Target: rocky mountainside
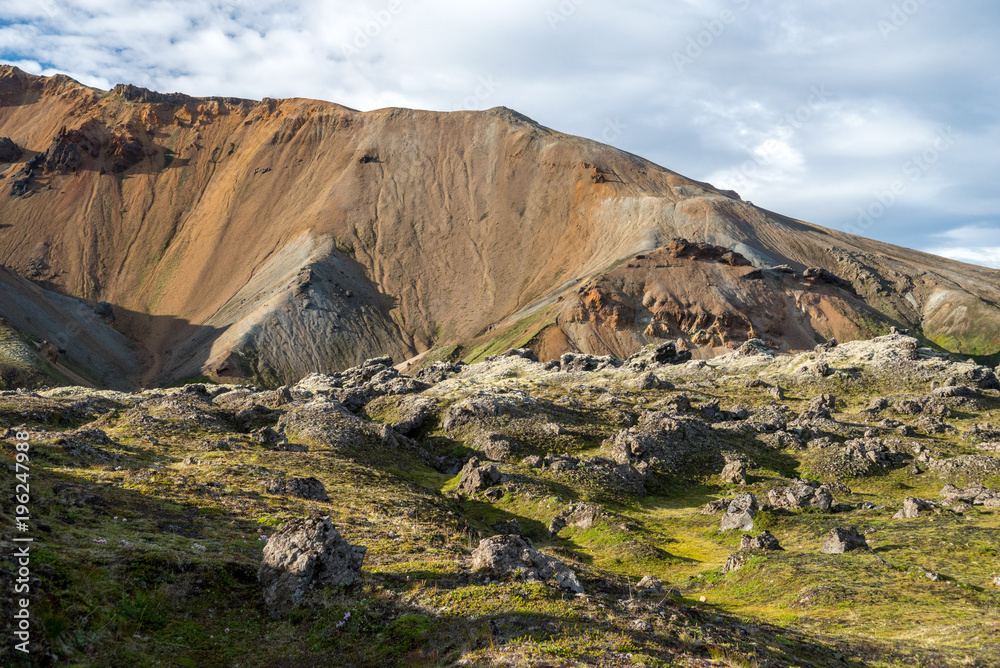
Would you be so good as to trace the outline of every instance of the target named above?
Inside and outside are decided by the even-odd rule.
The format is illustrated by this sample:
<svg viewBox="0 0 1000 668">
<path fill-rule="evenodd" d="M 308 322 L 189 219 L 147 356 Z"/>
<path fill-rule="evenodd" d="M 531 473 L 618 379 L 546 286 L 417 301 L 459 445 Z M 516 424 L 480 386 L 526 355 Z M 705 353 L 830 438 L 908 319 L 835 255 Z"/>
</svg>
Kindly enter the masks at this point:
<svg viewBox="0 0 1000 668">
<path fill-rule="evenodd" d="M 62 76 L 38 77 L 0 65 L 0 173 L 6 185 L 0 200 L 0 262 L 47 290 L 93 305 L 111 304 L 110 325 L 137 345 L 128 364 L 65 347 L 67 358 L 99 383 L 116 364 L 128 368 L 118 384 L 146 387 L 204 375 L 278 386 L 312 373 L 348 368 L 369 357 L 476 360 L 512 346 L 527 346 L 548 359 L 567 351 L 626 356 L 651 343 L 676 340 L 700 358 L 727 353 L 753 335 L 782 350 L 801 350 L 832 337 L 845 340 L 885 333 L 895 324 L 944 349 L 974 356 L 1000 352 L 1000 273 L 856 237 L 777 215 L 620 150 L 551 130 L 509 109 L 446 113 L 394 109 L 360 112 L 332 103 L 300 99 L 257 101 L 162 94 L 123 84 L 101 92 Z M 12 322 L 19 305 L 0 295 L 0 314 Z M 22 333 L 38 339 L 47 337 L 34 321 Z"/>
<path fill-rule="evenodd" d="M 891 335 L 778 356 L 759 338 L 706 362 L 665 343 L 625 358 L 568 353 L 548 363 L 522 348 L 470 365 L 437 362 L 408 377 L 379 357 L 340 373 L 313 375 L 281 388 L 202 384 L 130 393 L 75 387 L 0 393 L 0 456 L 12 468 L 17 430 L 31 431 L 32 663 L 4 647 L 2 665 L 344 666 L 998 666 L 1000 642 L 1000 382 L 992 368 L 951 360 L 909 336 Z M 0 572 L 11 581 L 18 567 L 9 533 L 1 538 Z M 0 595 L 2 632 L 12 637 L 12 587 Z M 14 526 L 14 496 L 0 497 L 0 521 Z"/>
</svg>

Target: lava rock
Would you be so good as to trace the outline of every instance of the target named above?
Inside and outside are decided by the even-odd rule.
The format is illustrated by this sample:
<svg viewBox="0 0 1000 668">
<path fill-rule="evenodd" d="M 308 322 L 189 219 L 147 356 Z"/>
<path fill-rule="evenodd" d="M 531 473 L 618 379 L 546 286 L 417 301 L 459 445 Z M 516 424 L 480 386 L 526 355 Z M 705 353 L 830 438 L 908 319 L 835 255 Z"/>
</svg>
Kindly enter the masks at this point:
<svg viewBox="0 0 1000 668">
<path fill-rule="evenodd" d="M 276 618 L 286 615 L 301 604 L 311 590 L 329 586 L 351 586 L 361 581 L 360 571 L 367 548 L 349 544 L 336 530 L 327 516 L 307 519 L 296 519 L 282 524 L 264 547 L 262 560 L 258 572 L 258 580 L 262 586 L 265 603 L 269 614 Z"/>
<path fill-rule="evenodd" d="M 756 537 L 745 535 L 741 536 L 740 550 L 782 551 L 783 549 L 775 536 L 768 531 L 764 531 Z"/>
<path fill-rule="evenodd" d="M 831 508 L 834 500 L 830 492 L 822 488 L 818 482 L 810 482 L 803 480 L 799 480 L 788 486 L 771 489 L 768 493 L 768 502 L 776 508 L 789 510 L 813 507 L 825 512 Z"/>
<path fill-rule="evenodd" d="M 478 458 L 473 457 L 466 463 L 461 472 L 461 476 L 458 487 L 458 491 L 469 496 L 473 496 L 501 483 L 503 479 L 501 472 L 495 465 L 480 466 Z"/>
<path fill-rule="evenodd" d="M 870 549 L 865 539 L 858 531 L 856 527 L 852 527 L 842 528 L 838 527 L 831 530 L 828 535 L 820 551 L 825 554 L 841 554 L 852 551 L 862 550 L 869 551 Z"/>
<path fill-rule="evenodd" d="M 751 531 L 753 527 L 753 520 L 759 508 L 756 496 L 750 493 L 745 493 L 736 496 L 730 504 L 720 523 L 720 532 L 736 529 L 742 531 Z"/>
<path fill-rule="evenodd" d="M 584 589 L 575 574 L 559 560 L 540 552 L 532 546 L 531 541 L 521 536 L 509 535 L 488 537 L 481 541 L 472 554 L 472 568 L 473 572 L 499 579 L 506 579 L 516 577 L 529 581 L 553 581 L 560 587 L 575 593 L 584 593 Z"/>
</svg>

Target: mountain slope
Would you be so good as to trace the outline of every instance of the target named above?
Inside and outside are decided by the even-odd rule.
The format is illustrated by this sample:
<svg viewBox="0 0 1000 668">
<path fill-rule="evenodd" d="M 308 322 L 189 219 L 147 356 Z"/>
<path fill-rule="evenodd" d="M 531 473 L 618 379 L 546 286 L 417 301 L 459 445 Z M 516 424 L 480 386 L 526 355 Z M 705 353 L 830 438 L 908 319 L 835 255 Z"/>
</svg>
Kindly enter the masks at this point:
<svg viewBox="0 0 1000 668">
<path fill-rule="evenodd" d="M 681 238 L 733 250 L 760 268 L 786 264 L 798 272 L 818 266 L 851 284 L 803 304 L 801 285 L 778 281 L 782 302 L 793 305 L 794 337 L 774 333 L 777 347 L 797 348 L 810 338 L 868 336 L 895 324 L 916 328 L 928 339 L 954 352 L 985 355 L 1000 351 L 1000 273 L 864 239 L 778 216 L 620 150 L 548 129 L 508 109 L 446 113 L 388 109 L 362 113 L 335 104 L 301 99 L 256 101 L 164 95 L 122 84 L 109 92 L 90 89 L 60 75 L 42 79 L 5 65 L 0 68 L 0 136 L 11 138 L 22 153 L 2 171 L 11 192 L 0 197 L 0 261 L 53 290 L 87 300 L 113 303 L 116 327 L 143 347 L 154 361 L 132 380 L 149 385 L 207 373 L 219 377 L 246 376 L 286 383 L 311 371 L 345 367 L 379 353 L 402 359 L 434 348 L 487 340 L 530 313 L 545 312 L 531 345 L 552 355 L 567 349 L 624 354 L 660 337 L 643 322 L 612 337 L 602 319 L 577 317 L 576 293 L 625 261 Z M 759 303 L 738 281 L 725 299 L 709 286 L 693 291 L 690 272 L 654 266 L 646 280 L 665 295 L 678 288 L 685 296 L 673 309 L 706 311 L 698 326 L 665 328 L 658 334 L 681 339 L 701 355 L 712 355 L 737 341 L 745 322 L 729 332 L 726 314 Z M 645 292 L 634 285 L 630 299 L 643 301 Z"/>
</svg>

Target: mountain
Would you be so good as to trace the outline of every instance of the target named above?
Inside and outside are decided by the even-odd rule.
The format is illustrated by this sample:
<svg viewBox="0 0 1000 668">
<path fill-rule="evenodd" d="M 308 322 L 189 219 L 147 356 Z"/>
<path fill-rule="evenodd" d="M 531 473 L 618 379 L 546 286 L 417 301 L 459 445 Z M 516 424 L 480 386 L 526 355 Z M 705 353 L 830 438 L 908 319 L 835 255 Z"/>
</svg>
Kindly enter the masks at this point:
<svg viewBox="0 0 1000 668">
<path fill-rule="evenodd" d="M 677 339 L 699 358 L 728 352 L 753 335 L 782 351 L 804 350 L 827 338 L 867 338 L 898 326 L 943 349 L 964 355 L 989 356 L 1000 350 L 1000 272 L 849 235 L 779 215 L 610 146 L 553 131 L 507 108 L 449 113 L 394 109 L 360 112 L 332 103 L 302 99 L 195 98 L 118 84 L 111 92 L 88 88 L 64 76 L 38 77 L 0 65 L 0 169 L 6 185 L 0 197 L 0 262 L 47 291 L 88 304 L 110 303 L 109 324 L 134 344 L 133 362 L 122 364 L 92 350 L 90 363 L 68 347 L 66 356 L 100 385 L 111 364 L 127 367 L 113 377 L 119 385 L 153 386 L 199 376 L 281 385 L 318 371 L 347 368 L 368 357 L 474 360 L 517 344 L 550 359 L 568 350 L 625 356 L 647 344 Z M 0 311 L 9 321 L 20 307 L 4 293 Z M 24 324 L 26 336 L 45 338 L 36 322 Z"/>
</svg>

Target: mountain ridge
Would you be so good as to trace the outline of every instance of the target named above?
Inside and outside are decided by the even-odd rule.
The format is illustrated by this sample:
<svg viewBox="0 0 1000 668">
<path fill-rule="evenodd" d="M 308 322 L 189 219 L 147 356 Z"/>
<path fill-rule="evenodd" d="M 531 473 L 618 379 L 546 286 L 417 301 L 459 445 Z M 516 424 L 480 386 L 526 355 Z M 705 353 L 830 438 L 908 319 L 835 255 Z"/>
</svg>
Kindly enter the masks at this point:
<svg viewBox="0 0 1000 668">
<path fill-rule="evenodd" d="M 688 285 L 719 269 L 697 260 L 678 261 L 629 288 L 636 327 L 615 329 L 596 319 L 580 320 L 578 291 L 639 256 L 683 239 L 738 253 L 762 271 L 785 264 L 799 276 L 812 266 L 848 282 L 856 296 L 804 291 L 802 282 L 775 282 L 797 308 L 788 321 L 795 335 L 773 334 L 769 343 L 781 350 L 801 349 L 807 340 L 867 337 L 905 326 L 952 353 L 992 355 L 1000 348 L 1000 272 L 864 239 L 775 214 L 629 153 L 550 129 L 509 108 L 447 113 L 390 108 L 361 113 L 338 104 L 300 98 L 257 101 L 162 94 L 122 83 L 109 92 L 86 87 L 63 75 L 37 77 L 5 65 L 0 68 L 0 135 L 11 139 L 24 154 L 1 170 L 12 192 L 0 198 L 0 260 L 47 289 L 89 302 L 111 302 L 115 328 L 140 345 L 150 360 L 131 382 L 150 386 L 202 375 L 218 379 L 248 377 L 280 385 L 312 372 L 346 368 L 368 357 L 391 355 L 396 361 L 427 353 L 466 356 L 509 337 L 523 338 L 545 355 L 568 351 L 626 354 L 666 338 L 676 339 L 704 358 L 738 346 L 746 324 L 728 332 L 726 324 L 753 303 L 747 283 L 734 280 L 728 293 Z M 649 328 L 657 313 L 681 309 L 700 313 L 697 327 L 668 322 Z M 646 283 L 660 285 L 661 308 L 644 307 Z M 765 313 L 749 310 L 752 329 L 767 330 Z M 537 323 L 509 322 L 515 313 L 543 313 Z"/>
</svg>

